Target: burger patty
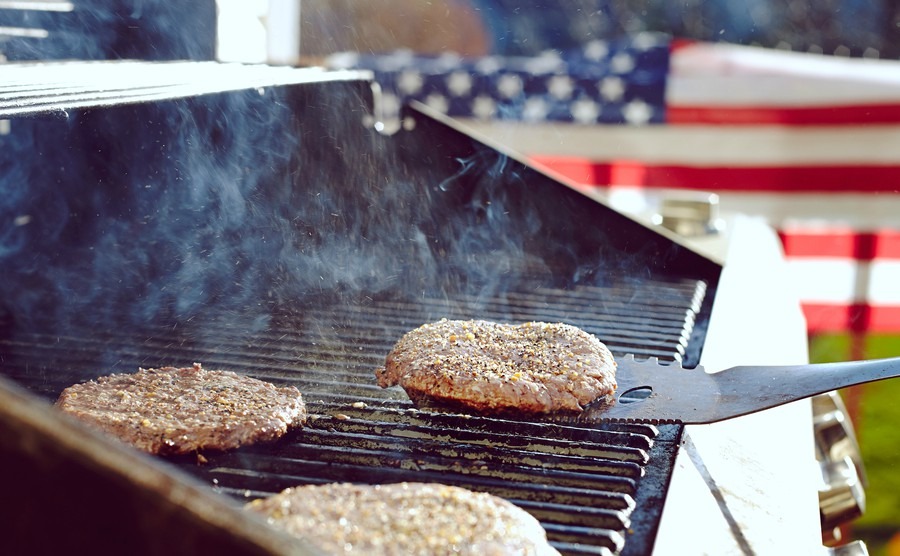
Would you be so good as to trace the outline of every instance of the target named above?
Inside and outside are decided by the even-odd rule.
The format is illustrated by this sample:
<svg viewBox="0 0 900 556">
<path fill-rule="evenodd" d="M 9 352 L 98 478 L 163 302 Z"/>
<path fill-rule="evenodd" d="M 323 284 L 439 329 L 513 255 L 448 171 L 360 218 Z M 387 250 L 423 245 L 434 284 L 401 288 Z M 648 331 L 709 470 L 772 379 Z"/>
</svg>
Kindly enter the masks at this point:
<svg viewBox="0 0 900 556">
<path fill-rule="evenodd" d="M 616 363 L 609 349 L 595 337 L 574 326 L 557 323 L 528 322 L 517 326 L 478 320 L 444 320 L 424 325 L 404 335 L 387 355 L 384 367 L 375 370 L 380 387 L 400 385 L 416 405 L 443 405 L 484 414 L 526 414 L 577 413 L 583 411 L 584 406 L 614 393 Z"/>
<path fill-rule="evenodd" d="M 55 405 L 64 412 L 139 449 L 152 454 L 175 455 L 205 450 L 224 450 L 281 437 L 288 429 L 305 424 L 307 413 L 300 392 L 294 387 L 277 387 L 273 384 L 227 371 L 206 371 L 196 362 L 190 368 L 139 369 L 135 374 L 114 374 L 65 388 Z"/>
<path fill-rule="evenodd" d="M 329 554 L 399 555 L 558 555 L 557 551 L 548 544 L 545 531 L 534 517 L 506 500 L 484 493 L 478 493 L 458 487 L 429 483 L 401 483 L 371 486 L 336 483 L 290 488 L 268 498 L 255 500 L 244 506 L 247 510 L 260 513 L 274 526 L 306 539 Z"/>
</svg>

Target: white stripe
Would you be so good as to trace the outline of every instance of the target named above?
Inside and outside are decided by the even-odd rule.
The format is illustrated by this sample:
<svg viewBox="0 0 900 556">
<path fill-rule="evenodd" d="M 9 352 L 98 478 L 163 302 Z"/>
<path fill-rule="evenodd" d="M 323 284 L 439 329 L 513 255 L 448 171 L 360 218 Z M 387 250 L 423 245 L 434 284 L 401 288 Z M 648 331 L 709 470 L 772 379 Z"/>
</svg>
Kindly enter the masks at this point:
<svg viewBox="0 0 900 556">
<path fill-rule="evenodd" d="M 667 105 L 671 107 L 685 106 L 710 108 L 714 107 L 765 108 L 781 107 L 790 108 L 803 108 L 875 104 L 900 104 L 900 85 L 878 83 L 872 84 L 845 80 L 841 81 L 784 76 L 761 76 L 741 75 L 722 77 L 682 77 L 672 76 L 667 80 L 666 89 Z"/>
<path fill-rule="evenodd" d="M 802 127 L 767 126 L 738 127 L 718 126 L 666 126 L 584 125 L 560 123 L 529 124 L 514 122 L 485 122 L 462 120 L 465 126 L 527 156 L 540 155 L 581 157 L 594 161 L 638 160 L 650 164 L 674 164 L 703 167 L 720 165 L 757 166 L 858 164 L 900 164 L 900 125 L 857 127 L 844 126 Z"/>
<path fill-rule="evenodd" d="M 869 299 L 872 304 L 879 305 L 900 305 L 900 261 L 875 260 L 871 264 L 870 274 Z"/>
<path fill-rule="evenodd" d="M 712 191 L 718 195 L 719 214 L 726 217 L 735 214 L 761 219 L 773 228 L 787 232 L 821 234 L 842 232 L 853 233 L 877 233 L 883 230 L 900 230 L 900 195 L 890 194 L 853 194 L 839 193 L 831 194 L 809 193 L 737 193 Z M 664 199 L 691 196 L 691 192 L 660 188 L 616 186 L 612 187 L 593 187 L 588 189 L 590 194 L 604 200 L 619 211 L 637 215 L 646 220 L 652 219 Z"/>
<path fill-rule="evenodd" d="M 798 293 L 802 302 L 819 303 L 846 304 L 864 302 L 867 298 L 868 276 L 868 264 L 856 264 L 852 259 L 822 258 L 788 258 L 786 262 L 788 278 L 791 282 L 790 286 Z"/>
<path fill-rule="evenodd" d="M 670 105 L 743 106 L 747 105 L 768 106 L 813 106 L 900 102 L 900 62 L 892 60 L 854 59 L 734 45 L 699 43 L 676 49 L 672 54 L 666 99 Z"/>
<path fill-rule="evenodd" d="M 744 193 L 718 192 L 722 214 L 738 213 L 764 217 L 772 226 L 789 231 L 793 229 L 832 231 L 848 228 L 858 232 L 874 232 L 880 229 L 900 229 L 900 195 L 891 194 L 815 193 Z"/>
<path fill-rule="evenodd" d="M 862 303 L 873 305 L 900 305 L 900 261 L 886 260 L 877 260 L 869 262 L 856 262 L 850 259 L 828 258 L 804 258 L 787 258 L 787 274 L 795 291 L 799 292 L 801 301 L 813 303 L 832 303 L 839 304 Z"/>
</svg>

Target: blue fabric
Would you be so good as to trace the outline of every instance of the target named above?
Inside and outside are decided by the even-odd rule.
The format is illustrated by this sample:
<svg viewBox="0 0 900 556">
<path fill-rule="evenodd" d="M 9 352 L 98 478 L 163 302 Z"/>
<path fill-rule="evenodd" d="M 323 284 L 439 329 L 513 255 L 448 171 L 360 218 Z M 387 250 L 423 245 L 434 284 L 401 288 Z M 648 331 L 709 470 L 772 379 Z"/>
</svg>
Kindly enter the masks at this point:
<svg viewBox="0 0 900 556">
<path fill-rule="evenodd" d="M 549 49 L 565 51 L 596 39 L 608 40 L 646 31 L 663 32 L 679 38 L 783 48 L 788 45 L 792 50 L 844 54 L 852 56 L 870 55 L 876 50 L 882 58 L 900 57 L 900 30 L 893 24 L 900 15 L 900 3 L 893 0 L 825 0 L 818 2 L 787 2 L 783 0 L 693 0 L 689 2 L 666 0 L 645 0 L 641 2 L 630 0 L 469 0 L 486 23 L 493 40 L 493 53 L 501 55 L 534 55 Z"/>
<path fill-rule="evenodd" d="M 613 11 L 606 0 L 543 0 L 533 1 L 509 0 L 471 0 L 471 4 L 484 21 L 491 36 L 492 44 L 492 53 L 512 56 L 532 55 L 551 49 L 563 51 L 577 48 L 589 40 L 619 36 L 622 27 L 613 19 Z"/>
<path fill-rule="evenodd" d="M 579 48 L 561 53 L 525 57 L 509 56 L 493 56 L 474 58 L 416 56 L 406 52 L 384 55 L 344 55 L 331 61 L 332 66 L 372 70 L 385 95 L 396 100 L 386 105 L 398 107 L 413 100 L 423 102 L 442 112 L 454 117 L 530 121 L 557 121 L 587 124 L 651 124 L 665 122 L 665 92 L 669 63 L 670 41 L 667 35 L 643 34 L 635 37 L 611 41 L 594 40 Z"/>
</svg>

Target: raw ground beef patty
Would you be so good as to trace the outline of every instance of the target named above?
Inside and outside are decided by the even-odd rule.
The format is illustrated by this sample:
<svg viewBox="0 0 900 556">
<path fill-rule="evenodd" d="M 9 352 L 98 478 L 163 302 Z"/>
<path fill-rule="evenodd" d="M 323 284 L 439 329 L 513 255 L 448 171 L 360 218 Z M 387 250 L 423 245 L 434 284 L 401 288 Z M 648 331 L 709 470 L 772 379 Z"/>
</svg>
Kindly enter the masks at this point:
<svg viewBox="0 0 900 556">
<path fill-rule="evenodd" d="M 55 405 L 64 412 L 133 446 L 148 453 L 166 455 L 186 454 L 203 450 L 225 450 L 248 444 L 280 438 L 290 428 L 303 425 L 308 415 L 300 393 L 295 387 L 278 387 L 270 383 L 228 371 L 205 371 L 198 362 L 190 368 L 141 369 L 134 374 L 114 374 L 65 388 Z"/>
<path fill-rule="evenodd" d="M 330 554 L 358 554 L 368 556 L 391 555 L 502 555 L 547 556 L 560 554 L 548 543 L 545 531 L 533 516 L 508 501 L 486 493 L 478 493 L 463 488 L 431 483 L 400 483 L 381 485 L 360 485 L 335 483 L 291 488 L 267 498 L 247 503 L 246 510 L 261 514 L 272 525 L 305 539 Z"/>
<path fill-rule="evenodd" d="M 527 414 L 580 413 L 587 404 L 612 395 L 616 388 L 615 373 L 616 363 L 609 349 L 595 337 L 574 326 L 557 323 L 530 322 L 517 325 L 502 324 L 479 320 L 444 320 L 424 325 L 404 335 L 387 355 L 384 367 L 375 370 L 380 387 L 400 385 L 416 405 L 440 405 L 474 411 L 481 414 Z"/>
</svg>

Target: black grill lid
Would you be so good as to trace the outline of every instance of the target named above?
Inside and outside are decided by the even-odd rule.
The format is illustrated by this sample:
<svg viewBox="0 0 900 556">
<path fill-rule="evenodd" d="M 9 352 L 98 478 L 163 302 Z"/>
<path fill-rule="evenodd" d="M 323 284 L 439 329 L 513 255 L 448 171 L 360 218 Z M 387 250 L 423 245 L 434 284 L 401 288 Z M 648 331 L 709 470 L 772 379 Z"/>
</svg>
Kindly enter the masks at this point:
<svg viewBox="0 0 900 556">
<path fill-rule="evenodd" d="M 0 288 L 3 372 L 52 400 L 68 384 L 111 372 L 200 361 L 208 368 L 225 368 L 300 387 L 315 416 L 309 427 L 275 444 L 206 457 L 208 463 L 175 462 L 240 501 L 300 482 L 435 480 L 487 490 L 513 500 L 540 517 L 555 544 L 568 553 L 647 553 L 652 546 L 682 429 L 677 427 L 563 425 L 415 412 L 401 390 L 375 387 L 373 371 L 402 332 L 441 317 L 563 321 L 580 326 L 607 342 L 616 354 L 634 353 L 697 364 L 720 272 L 718 265 L 447 124 L 420 111 L 408 112 L 414 127 L 386 137 L 363 125 L 371 122 L 371 94 L 367 81 L 311 79 L 271 85 L 262 96 L 250 80 L 244 89 L 223 85 L 222 92 L 183 97 L 75 107 L 52 117 L 13 118 L 0 157 L 6 169 L 3 267 L 9 270 Z"/>
</svg>

